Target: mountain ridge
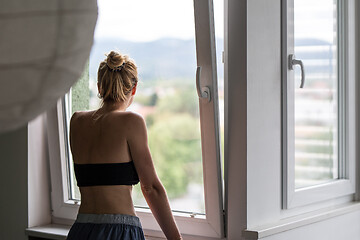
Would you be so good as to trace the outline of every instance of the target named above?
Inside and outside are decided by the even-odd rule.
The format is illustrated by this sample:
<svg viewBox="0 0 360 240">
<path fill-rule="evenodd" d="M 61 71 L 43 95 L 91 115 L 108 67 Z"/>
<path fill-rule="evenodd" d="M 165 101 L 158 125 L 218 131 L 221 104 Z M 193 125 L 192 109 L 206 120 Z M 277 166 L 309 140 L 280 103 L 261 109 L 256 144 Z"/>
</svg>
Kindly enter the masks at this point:
<svg viewBox="0 0 360 240">
<path fill-rule="evenodd" d="M 186 40 L 170 38 L 164 38 L 149 42 L 133 42 L 120 39 L 102 38 L 95 40 L 90 56 L 90 60 L 89 73 L 91 78 L 96 79 L 98 64 L 105 58 L 105 54 L 113 50 L 115 50 L 128 55 L 135 60 L 138 67 L 139 77 L 143 81 L 159 79 L 182 79 L 191 80 L 195 78 L 195 73 L 197 65 L 196 60 L 195 39 Z M 221 62 L 221 54 L 217 54 L 217 67 L 219 74 L 223 74 L 223 68 Z M 217 52 L 219 52 L 220 46 L 223 50 L 223 39 L 218 38 L 216 41 Z"/>
</svg>

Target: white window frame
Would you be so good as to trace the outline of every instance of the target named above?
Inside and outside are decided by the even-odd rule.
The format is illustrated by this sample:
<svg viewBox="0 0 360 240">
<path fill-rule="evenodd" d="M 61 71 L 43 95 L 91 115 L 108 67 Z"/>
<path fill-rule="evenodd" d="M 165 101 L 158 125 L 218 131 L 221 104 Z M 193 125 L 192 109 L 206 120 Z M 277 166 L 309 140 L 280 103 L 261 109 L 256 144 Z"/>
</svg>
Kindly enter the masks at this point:
<svg viewBox="0 0 360 240">
<path fill-rule="evenodd" d="M 343 126 L 343 137 L 346 144 L 339 145 L 339 149 L 343 151 L 345 158 L 340 160 L 345 168 L 339 173 L 339 179 L 322 184 L 298 189 L 295 189 L 295 180 L 294 171 L 295 167 L 294 154 L 294 143 L 288 140 L 294 139 L 292 126 L 294 126 L 294 110 L 287 106 L 289 99 L 293 96 L 292 92 L 294 88 L 294 72 L 288 69 L 288 55 L 294 53 L 294 41 L 288 36 L 294 36 L 293 31 L 293 27 L 289 24 L 293 18 L 293 11 L 289 11 L 294 5 L 294 0 L 282 0 L 282 99 L 282 118 L 283 132 L 282 136 L 283 172 L 283 198 L 282 205 L 284 209 L 288 209 L 306 205 L 322 201 L 334 199 L 339 197 L 351 195 L 355 193 L 355 170 L 356 150 L 355 141 L 356 135 L 355 131 L 356 121 L 355 76 L 355 46 L 355 4 L 354 0 L 338 0 L 340 10 L 343 15 L 343 22 L 340 28 L 339 36 L 343 36 L 340 40 L 341 46 L 343 46 L 344 56 L 344 63 L 340 67 L 342 74 L 339 75 L 340 79 L 344 79 L 345 81 L 343 92 L 345 101 L 343 110 L 345 123 L 340 125 Z"/>
<path fill-rule="evenodd" d="M 57 218 L 75 220 L 79 206 L 77 202 L 69 199 L 71 198 L 68 188 L 70 184 L 67 168 L 68 169 L 67 143 L 66 128 L 67 126 L 65 116 L 65 99 L 63 98 L 58 101 L 56 107 L 48 111 L 47 114 L 49 153 L 51 184 L 51 193 L 52 213 L 53 217 Z"/>
<path fill-rule="evenodd" d="M 200 215 L 187 213 L 173 212 L 175 219 L 182 234 L 215 238 L 220 239 L 224 237 L 224 222 L 223 197 L 220 152 L 219 115 L 217 88 L 217 77 L 215 51 L 215 36 L 214 23 L 213 4 L 212 0 L 194 0 L 197 63 L 201 70 L 196 74 L 199 81 L 199 94 L 202 95 L 202 91 L 207 87 L 210 92 L 210 102 L 205 99 L 199 99 L 201 131 L 205 206 L 206 215 Z M 66 97 L 59 100 L 56 107 L 47 113 L 48 123 L 48 134 L 50 163 L 52 214 L 54 223 L 71 223 L 75 220 L 79 207 L 79 202 L 70 199 L 71 196 L 68 187 L 70 185 L 69 166 L 68 156 L 69 149 L 68 145 L 67 132 L 65 101 Z M 140 218 L 145 233 L 148 232 L 155 236 L 161 236 L 161 230 L 150 210 L 142 208 L 136 208 L 136 214 Z"/>
</svg>

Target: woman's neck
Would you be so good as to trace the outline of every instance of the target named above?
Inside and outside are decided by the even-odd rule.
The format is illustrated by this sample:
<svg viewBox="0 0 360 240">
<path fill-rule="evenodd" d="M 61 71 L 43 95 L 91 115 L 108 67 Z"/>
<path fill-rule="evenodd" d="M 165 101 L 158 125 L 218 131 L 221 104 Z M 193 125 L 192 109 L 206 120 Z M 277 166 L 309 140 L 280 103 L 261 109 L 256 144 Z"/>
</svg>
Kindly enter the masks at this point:
<svg viewBox="0 0 360 240">
<path fill-rule="evenodd" d="M 106 112 L 115 111 L 126 111 L 127 107 L 128 107 L 126 103 L 127 102 L 104 102 L 103 107 L 102 105 L 101 109 Z"/>
</svg>

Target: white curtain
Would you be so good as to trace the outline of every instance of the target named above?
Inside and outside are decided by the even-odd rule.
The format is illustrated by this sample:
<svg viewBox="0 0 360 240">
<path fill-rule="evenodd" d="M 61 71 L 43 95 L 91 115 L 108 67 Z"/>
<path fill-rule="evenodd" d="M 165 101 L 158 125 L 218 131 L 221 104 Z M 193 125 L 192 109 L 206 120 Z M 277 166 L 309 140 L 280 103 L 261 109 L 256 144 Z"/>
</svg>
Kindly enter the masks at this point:
<svg viewBox="0 0 360 240">
<path fill-rule="evenodd" d="M 90 52 L 93 41 L 94 30 L 97 18 L 97 0 L 0 0 L 0 132 L 11 130 L 25 124 L 50 107 L 55 105 L 56 101 L 65 94 L 81 75 Z"/>
</svg>

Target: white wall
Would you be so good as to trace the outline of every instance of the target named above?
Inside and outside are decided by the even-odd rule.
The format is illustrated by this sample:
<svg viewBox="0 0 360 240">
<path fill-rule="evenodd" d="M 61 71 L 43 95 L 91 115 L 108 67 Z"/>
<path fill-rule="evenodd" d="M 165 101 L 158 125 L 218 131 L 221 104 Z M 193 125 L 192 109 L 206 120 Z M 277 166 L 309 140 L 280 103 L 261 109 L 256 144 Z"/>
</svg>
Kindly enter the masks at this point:
<svg viewBox="0 0 360 240">
<path fill-rule="evenodd" d="M 27 127 L 23 127 L 17 130 L 1 134 L 0 137 L 0 160 L 1 165 L 0 170 L 0 187 L 1 191 L 0 200 L 0 239 L 5 240 L 23 240 L 27 239 L 25 235 L 25 230 L 28 225 L 28 207 L 27 198 L 28 194 L 27 183 L 28 178 L 27 171 L 27 135 L 28 137 Z"/>
<path fill-rule="evenodd" d="M 1 191 L 0 204 L 0 240 L 26 240 L 25 228 L 51 223 L 49 177 L 46 134 L 46 120 L 42 114 L 26 126 L 14 131 L 4 133 L 0 135 L 0 158 L 1 162 L 0 173 L 0 187 Z"/>
<path fill-rule="evenodd" d="M 45 114 L 39 116 L 28 124 L 28 138 L 29 136 L 28 145 L 28 227 L 38 226 L 47 224 L 51 222 L 50 199 L 50 192 L 48 147 L 46 127 L 46 114 Z"/>
<path fill-rule="evenodd" d="M 247 142 L 248 146 L 247 151 L 247 168 L 248 174 L 247 181 L 247 212 L 248 216 L 247 221 L 247 228 L 271 222 L 278 218 L 279 210 L 281 207 L 281 29 L 280 0 L 253 0 L 248 2 L 248 31 L 247 35 L 248 45 L 248 85 L 247 89 L 248 101 L 248 116 L 247 127 L 248 133 Z"/>
<path fill-rule="evenodd" d="M 246 226 L 247 210 L 246 212 L 247 200 L 247 118 L 247 38 L 246 34 L 247 28 L 247 0 L 225 0 L 225 10 L 228 17 L 225 21 L 225 111 L 225 149 L 225 162 L 224 166 L 225 178 L 225 199 L 227 230 L 227 235 L 228 239 L 235 239 L 239 240 L 243 230 Z"/>
</svg>

